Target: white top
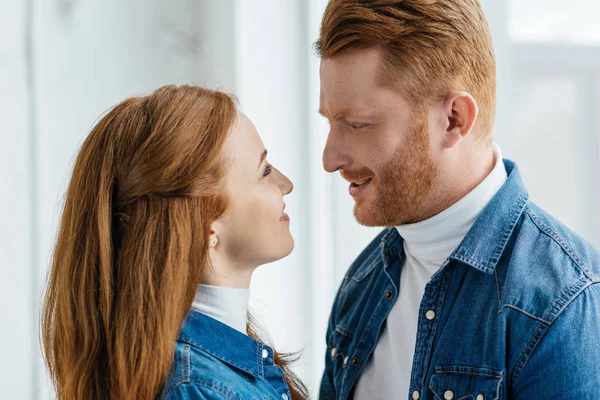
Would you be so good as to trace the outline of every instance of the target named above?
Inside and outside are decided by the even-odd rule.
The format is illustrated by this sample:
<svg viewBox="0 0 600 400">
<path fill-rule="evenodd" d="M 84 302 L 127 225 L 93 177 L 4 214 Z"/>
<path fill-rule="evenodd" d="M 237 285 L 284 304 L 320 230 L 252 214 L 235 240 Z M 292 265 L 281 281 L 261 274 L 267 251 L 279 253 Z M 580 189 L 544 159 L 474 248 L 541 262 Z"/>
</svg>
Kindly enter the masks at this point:
<svg viewBox="0 0 600 400">
<path fill-rule="evenodd" d="M 247 317 L 250 289 L 241 289 L 211 286 L 200 284 L 197 289 L 196 295 L 192 305 L 192 310 L 197 311 L 215 319 L 235 329 L 244 334 L 247 334 L 246 323 L 247 325 Z"/>
<path fill-rule="evenodd" d="M 433 275 L 460 244 L 475 222 L 507 178 L 500 149 L 494 143 L 495 166 L 491 173 L 474 189 L 458 202 L 441 213 L 429 219 L 418 223 L 396 227 L 404 241 L 404 248 L 406 259 L 401 272 L 399 294 L 398 298 L 390 312 L 374 352 L 367 362 L 356 386 L 355 399 L 374 399 L 403 398 L 409 392 L 420 305 L 427 284 Z M 435 315 L 432 310 L 425 316 L 429 319 L 434 319 Z"/>
</svg>

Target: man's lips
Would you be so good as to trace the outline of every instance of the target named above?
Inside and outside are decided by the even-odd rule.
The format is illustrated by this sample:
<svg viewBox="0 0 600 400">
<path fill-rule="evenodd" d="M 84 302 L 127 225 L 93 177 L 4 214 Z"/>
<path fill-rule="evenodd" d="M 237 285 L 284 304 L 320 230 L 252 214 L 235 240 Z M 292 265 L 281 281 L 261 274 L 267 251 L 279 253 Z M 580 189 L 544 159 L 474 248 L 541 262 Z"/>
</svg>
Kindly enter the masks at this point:
<svg viewBox="0 0 600 400">
<path fill-rule="evenodd" d="M 363 179 L 351 182 L 349 188 L 349 193 L 352 197 L 356 197 L 363 193 L 364 190 L 369 187 L 370 183 L 372 182 L 372 178 L 365 178 L 367 179 Z"/>
</svg>

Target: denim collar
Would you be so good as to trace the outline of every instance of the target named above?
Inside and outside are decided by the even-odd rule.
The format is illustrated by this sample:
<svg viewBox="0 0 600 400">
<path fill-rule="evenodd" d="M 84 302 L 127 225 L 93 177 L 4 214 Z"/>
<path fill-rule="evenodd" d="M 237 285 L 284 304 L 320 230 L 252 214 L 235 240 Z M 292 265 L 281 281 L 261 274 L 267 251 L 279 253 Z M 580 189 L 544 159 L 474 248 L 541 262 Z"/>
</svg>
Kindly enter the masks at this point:
<svg viewBox="0 0 600 400">
<path fill-rule="evenodd" d="M 190 311 L 179 335 L 178 341 L 186 343 L 199 348 L 234 368 L 245 372 L 257 378 L 263 378 L 265 362 L 273 359 L 273 352 L 271 348 L 232 328 L 200 312 Z M 268 358 L 263 358 L 263 349 L 268 350 Z"/>
<path fill-rule="evenodd" d="M 516 226 L 527 204 L 529 197 L 516 164 L 510 160 L 504 159 L 504 165 L 507 172 L 507 179 L 504 184 L 486 207 L 473 226 L 460 244 L 449 257 L 489 274 L 493 273 L 511 234 Z M 382 238 L 382 255 L 385 265 L 390 265 L 395 257 L 401 252 L 403 240 L 395 228 L 391 228 L 387 234 Z"/>
<path fill-rule="evenodd" d="M 523 182 L 517 166 L 514 162 L 504 159 L 504 163 L 507 173 L 507 180 L 487 206 L 456 250 L 451 254 L 450 258 L 460 261 L 481 271 L 489 274 L 493 273 L 509 239 L 517 224 L 528 202 L 529 196 Z"/>
</svg>

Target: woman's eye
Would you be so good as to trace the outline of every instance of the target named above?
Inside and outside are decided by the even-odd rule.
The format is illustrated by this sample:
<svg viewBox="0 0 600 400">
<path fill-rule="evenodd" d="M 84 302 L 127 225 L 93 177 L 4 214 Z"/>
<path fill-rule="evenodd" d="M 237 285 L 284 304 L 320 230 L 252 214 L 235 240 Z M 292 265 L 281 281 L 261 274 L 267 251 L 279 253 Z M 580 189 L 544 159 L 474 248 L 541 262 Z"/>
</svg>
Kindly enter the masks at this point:
<svg viewBox="0 0 600 400">
<path fill-rule="evenodd" d="M 267 165 L 264 171 L 263 176 L 264 177 L 268 176 L 270 173 L 271 175 L 272 169 L 271 165 L 267 164 Z"/>
</svg>

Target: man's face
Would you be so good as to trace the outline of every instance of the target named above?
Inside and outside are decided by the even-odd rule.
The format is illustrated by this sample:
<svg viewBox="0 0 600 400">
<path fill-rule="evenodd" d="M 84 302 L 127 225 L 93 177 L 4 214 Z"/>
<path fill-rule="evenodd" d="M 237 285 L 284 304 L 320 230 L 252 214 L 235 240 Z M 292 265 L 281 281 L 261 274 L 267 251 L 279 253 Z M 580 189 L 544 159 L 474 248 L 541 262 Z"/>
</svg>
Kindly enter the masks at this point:
<svg viewBox="0 0 600 400">
<path fill-rule="evenodd" d="M 429 127 L 427 110 L 417 111 L 391 84 L 385 86 L 379 83 L 381 50 L 376 48 L 358 50 L 322 60 L 320 70 L 320 111 L 330 121 L 330 129 L 323 155 L 324 169 L 329 172 L 340 171 L 342 177 L 350 183 L 349 192 L 355 201 L 355 216 L 358 222 L 367 226 L 397 226 L 418 221 L 423 203 L 427 200 L 437 176 L 437 165 L 430 150 Z"/>
</svg>

